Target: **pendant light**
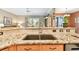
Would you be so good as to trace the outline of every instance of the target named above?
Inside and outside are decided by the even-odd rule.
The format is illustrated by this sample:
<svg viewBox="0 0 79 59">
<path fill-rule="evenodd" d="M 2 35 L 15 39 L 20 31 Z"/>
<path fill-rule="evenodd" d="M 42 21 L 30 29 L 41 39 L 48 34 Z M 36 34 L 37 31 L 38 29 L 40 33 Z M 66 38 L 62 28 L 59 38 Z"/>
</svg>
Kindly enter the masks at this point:
<svg viewBox="0 0 79 59">
<path fill-rule="evenodd" d="M 30 12 L 28 7 L 27 9 L 26 7 L 25 12 L 25 22 L 26 22 L 25 24 L 28 28 L 28 25 L 29 13 Z"/>
<path fill-rule="evenodd" d="M 29 13 L 28 15 L 29 11 L 30 13 L 29 8 L 26 8 L 26 14 L 25 18 L 29 19 L 27 18 L 29 18 Z"/>
<path fill-rule="evenodd" d="M 49 15 L 49 14 L 44 18 L 48 19 Z"/>
<path fill-rule="evenodd" d="M 70 14 L 68 12 L 67 7 L 64 15 L 65 16 L 70 16 Z"/>
</svg>

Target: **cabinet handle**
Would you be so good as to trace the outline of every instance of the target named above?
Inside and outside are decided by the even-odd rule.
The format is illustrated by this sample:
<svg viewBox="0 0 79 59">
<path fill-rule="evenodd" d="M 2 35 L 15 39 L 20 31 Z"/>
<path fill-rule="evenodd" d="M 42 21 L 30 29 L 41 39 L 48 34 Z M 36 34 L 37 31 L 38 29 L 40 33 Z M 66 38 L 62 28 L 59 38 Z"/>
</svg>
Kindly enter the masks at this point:
<svg viewBox="0 0 79 59">
<path fill-rule="evenodd" d="M 56 48 L 57 47 L 53 48 L 49 47 L 51 48 L 48 49 L 55 50 Z"/>
<path fill-rule="evenodd" d="M 27 51 L 32 50 L 32 48 L 25 48 L 23 49 Z"/>
</svg>

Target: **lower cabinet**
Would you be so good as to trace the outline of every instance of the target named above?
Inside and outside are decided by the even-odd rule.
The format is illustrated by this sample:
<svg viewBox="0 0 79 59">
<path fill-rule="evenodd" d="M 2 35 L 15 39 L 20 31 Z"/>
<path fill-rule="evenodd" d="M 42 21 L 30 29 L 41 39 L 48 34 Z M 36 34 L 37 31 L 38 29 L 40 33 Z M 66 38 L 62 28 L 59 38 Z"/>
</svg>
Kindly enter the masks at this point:
<svg viewBox="0 0 79 59">
<path fill-rule="evenodd" d="M 7 48 L 3 48 L 5 49 L 1 49 L 0 51 L 9 51 L 9 49 Z"/>
<path fill-rule="evenodd" d="M 40 49 L 39 45 L 26 45 L 22 44 L 24 45 L 17 45 L 17 51 L 38 51 Z"/>
<path fill-rule="evenodd" d="M 48 44 L 42 45 L 30 45 L 24 44 L 20 44 L 18 45 L 12 45 L 6 48 L 1 50 L 2 51 L 64 51 L 64 45 L 63 44 L 61 45 L 62 44 L 58 45 L 60 44 L 55 45 L 57 44 L 49 45 Z"/>
<path fill-rule="evenodd" d="M 16 50 L 17 46 L 15 45 L 11 45 L 11 46 L 3 48 L 4 49 L 0 49 L 0 51 L 16 51 L 17 49 Z"/>
<path fill-rule="evenodd" d="M 18 51 L 64 51 L 64 45 L 18 45 L 17 48 Z"/>
<path fill-rule="evenodd" d="M 41 45 L 41 49 L 39 50 L 44 51 L 64 51 L 64 45 Z"/>
<path fill-rule="evenodd" d="M 17 45 L 10 45 L 12 46 L 8 47 L 8 50 L 11 51 L 16 51 L 17 49 Z"/>
</svg>

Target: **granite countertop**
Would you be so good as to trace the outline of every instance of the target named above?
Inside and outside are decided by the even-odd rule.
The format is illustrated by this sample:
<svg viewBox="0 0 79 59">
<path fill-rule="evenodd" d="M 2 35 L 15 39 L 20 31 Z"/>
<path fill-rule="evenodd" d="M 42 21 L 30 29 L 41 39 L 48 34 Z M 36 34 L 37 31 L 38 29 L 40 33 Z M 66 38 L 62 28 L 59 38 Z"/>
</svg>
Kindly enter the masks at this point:
<svg viewBox="0 0 79 59">
<path fill-rule="evenodd" d="M 37 34 L 39 34 L 39 30 L 27 30 L 21 29 L 19 30 L 13 30 L 5 31 L 3 35 L 0 35 L 0 48 L 5 48 L 3 47 L 9 46 L 13 44 L 40 44 L 38 43 L 43 44 L 66 44 L 79 43 L 79 38 L 78 37 L 79 37 L 79 35 L 79 34 L 73 32 L 73 33 L 59 32 L 55 32 L 55 33 L 51 31 L 53 30 L 43 30 L 42 34 L 50 34 L 56 37 L 58 39 L 56 40 L 21 40 L 29 34 L 34 34 L 32 35 Z M 77 38 L 74 36 L 78 36 Z"/>
<path fill-rule="evenodd" d="M 15 30 L 18 29 L 16 30 L 21 29 L 32 30 L 36 29 L 34 30 L 39 30 L 39 27 L 28 27 L 23 28 L 17 27 L 4 27 L 0 29 L 0 32 L 2 30 L 6 31 L 4 30 Z M 49 29 L 47 30 L 51 29 L 49 30 L 54 29 L 76 29 L 73 27 L 68 27 L 64 28 L 60 27 L 61 28 L 55 27 L 40 27 L 40 28 L 44 30 Z"/>
</svg>

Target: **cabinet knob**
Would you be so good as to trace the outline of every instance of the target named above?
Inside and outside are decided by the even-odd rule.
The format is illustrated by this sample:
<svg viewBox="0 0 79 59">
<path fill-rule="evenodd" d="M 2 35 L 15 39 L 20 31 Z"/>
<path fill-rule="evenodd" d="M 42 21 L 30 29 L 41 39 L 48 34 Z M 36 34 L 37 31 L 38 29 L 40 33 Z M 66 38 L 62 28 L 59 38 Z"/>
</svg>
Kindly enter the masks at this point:
<svg viewBox="0 0 79 59">
<path fill-rule="evenodd" d="M 57 47 L 53 48 L 50 47 L 49 49 L 51 50 L 55 50 L 56 48 Z"/>
<path fill-rule="evenodd" d="M 32 48 L 25 48 L 23 49 L 27 51 L 32 50 Z"/>
<path fill-rule="evenodd" d="M 0 32 L 0 35 L 3 35 L 3 32 Z"/>
</svg>

